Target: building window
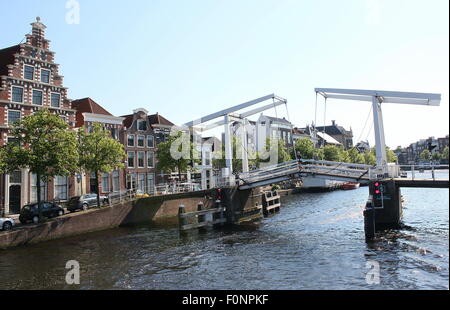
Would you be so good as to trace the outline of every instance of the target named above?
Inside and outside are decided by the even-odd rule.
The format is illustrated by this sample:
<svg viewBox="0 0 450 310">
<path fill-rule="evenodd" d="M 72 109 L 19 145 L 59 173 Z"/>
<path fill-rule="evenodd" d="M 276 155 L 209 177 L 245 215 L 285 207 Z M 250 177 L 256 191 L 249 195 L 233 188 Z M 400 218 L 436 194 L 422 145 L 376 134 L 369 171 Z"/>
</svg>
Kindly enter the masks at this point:
<svg viewBox="0 0 450 310">
<path fill-rule="evenodd" d="M 22 182 L 22 175 L 20 170 L 16 171 L 14 171 L 10 173 L 9 180 L 10 184 L 21 184 Z"/>
<path fill-rule="evenodd" d="M 31 174 L 31 201 L 29 202 L 37 202 L 37 184 L 36 174 Z M 41 201 L 47 200 L 47 196 L 48 190 L 47 191 L 48 185 L 48 183 L 43 181 L 41 178 Z"/>
<path fill-rule="evenodd" d="M 118 138 L 118 129 L 116 128 L 112 128 L 110 129 L 111 135 L 112 138 L 117 140 Z"/>
<path fill-rule="evenodd" d="M 128 152 L 128 167 L 130 168 L 134 168 L 135 164 L 135 153 L 133 152 Z"/>
<path fill-rule="evenodd" d="M 50 81 L 50 70 L 41 69 L 41 82 L 46 83 L 48 84 Z"/>
<path fill-rule="evenodd" d="M 150 194 L 154 194 L 155 186 L 154 175 L 153 173 L 149 173 L 148 175 L 147 173 L 147 193 Z"/>
<path fill-rule="evenodd" d="M 147 124 L 146 120 L 137 120 L 137 128 L 139 131 L 143 131 L 147 130 Z"/>
<path fill-rule="evenodd" d="M 19 140 L 17 138 L 13 137 L 8 137 L 7 140 L 7 144 L 15 144 L 19 145 Z"/>
<path fill-rule="evenodd" d="M 20 121 L 21 117 L 21 111 L 17 110 L 8 110 L 8 124 L 11 125 L 12 125 L 17 122 Z"/>
<path fill-rule="evenodd" d="M 60 107 L 60 94 L 56 93 L 52 93 L 51 96 L 51 106 L 54 107 Z"/>
<path fill-rule="evenodd" d="M 145 136 L 142 135 L 138 135 L 137 138 L 137 146 L 140 147 L 144 147 L 145 145 Z"/>
<path fill-rule="evenodd" d="M 133 135 L 128 135 L 128 140 L 127 145 L 133 147 L 134 147 L 135 143 L 135 136 Z"/>
<path fill-rule="evenodd" d="M 67 192 L 68 186 L 68 178 L 64 176 L 56 176 L 54 179 L 55 192 L 54 199 L 57 200 L 67 200 L 68 198 L 68 190 Z"/>
<path fill-rule="evenodd" d="M 103 173 L 102 176 L 102 192 L 104 193 L 108 193 L 110 191 L 109 186 L 109 174 L 107 173 Z"/>
<path fill-rule="evenodd" d="M 143 168 L 144 166 L 144 152 L 138 152 L 138 166 L 139 168 Z"/>
<path fill-rule="evenodd" d="M 138 187 L 137 189 L 142 192 L 146 192 L 145 187 L 145 174 L 138 174 Z"/>
<path fill-rule="evenodd" d="M 154 152 L 147 152 L 147 163 L 149 168 L 154 168 Z"/>
<path fill-rule="evenodd" d="M 113 175 L 112 173 L 113 179 L 113 192 L 118 192 L 120 189 L 119 172 L 120 171 L 113 171 Z"/>
<path fill-rule="evenodd" d="M 26 65 L 24 67 L 24 79 L 31 80 L 35 79 L 34 78 L 34 67 Z"/>
<path fill-rule="evenodd" d="M 150 135 L 148 135 L 147 138 L 147 147 L 153 148 L 154 146 L 154 136 Z"/>
<path fill-rule="evenodd" d="M 23 102 L 23 88 L 19 87 L 12 87 L 12 101 L 15 102 Z"/>
<path fill-rule="evenodd" d="M 211 163 L 210 159 L 211 157 L 211 153 L 207 151 L 205 153 L 205 161 L 204 161 L 206 166 L 209 166 Z"/>
<path fill-rule="evenodd" d="M 37 90 L 33 90 L 33 94 L 32 103 L 36 105 L 42 105 L 42 95 L 43 95 L 42 91 Z"/>
<path fill-rule="evenodd" d="M 127 189 L 135 189 L 136 187 L 136 173 L 129 173 L 131 174 L 127 174 L 126 179 Z"/>
</svg>

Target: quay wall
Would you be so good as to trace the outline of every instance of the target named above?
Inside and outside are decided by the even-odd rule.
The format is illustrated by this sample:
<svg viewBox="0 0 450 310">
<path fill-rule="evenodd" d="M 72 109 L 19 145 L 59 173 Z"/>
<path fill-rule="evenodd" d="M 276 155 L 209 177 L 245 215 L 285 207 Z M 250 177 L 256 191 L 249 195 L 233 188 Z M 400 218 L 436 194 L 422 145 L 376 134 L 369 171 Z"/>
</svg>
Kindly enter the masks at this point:
<svg viewBox="0 0 450 310">
<path fill-rule="evenodd" d="M 176 216 L 178 212 L 178 208 L 180 204 L 185 205 L 187 212 L 196 211 L 198 203 L 201 202 L 208 208 L 212 206 L 211 191 L 200 191 L 198 192 L 184 193 L 144 198 L 98 209 L 93 209 L 86 211 L 67 214 L 63 216 L 51 219 L 44 223 L 19 226 L 11 231 L 5 232 L 0 232 L 0 249 L 39 242 L 96 231 L 108 229 L 124 225 L 161 220 L 165 218 Z"/>
<path fill-rule="evenodd" d="M 214 206 L 214 190 L 194 192 L 150 197 L 124 203 L 81 212 L 70 213 L 63 216 L 51 219 L 44 223 L 26 225 L 17 227 L 11 231 L 5 232 L 0 232 L 0 249 L 29 244 L 82 234 L 90 232 L 104 230 L 120 226 L 152 221 L 156 222 L 171 218 L 176 218 L 180 204 L 184 204 L 186 212 L 196 211 L 198 205 L 201 201 L 206 209 Z M 245 221 L 258 219 L 262 218 L 262 212 L 253 207 L 262 204 L 262 196 L 258 188 L 244 192 L 235 192 L 229 204 L 233 207 L 226 206 L 229 211 L 229 222 L 238 224 Z M 281 197 L 293 194 L 296 190 L 278 190 Z"/>
</svg>

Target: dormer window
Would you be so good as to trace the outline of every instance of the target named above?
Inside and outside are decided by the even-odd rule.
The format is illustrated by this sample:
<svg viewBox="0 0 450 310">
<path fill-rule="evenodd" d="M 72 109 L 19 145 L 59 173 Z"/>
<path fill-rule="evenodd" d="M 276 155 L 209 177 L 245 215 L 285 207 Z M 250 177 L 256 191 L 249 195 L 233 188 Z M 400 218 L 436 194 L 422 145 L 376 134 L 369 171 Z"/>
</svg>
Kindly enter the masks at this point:
<svg viewBox="0 0 450 310">
<path fill-rule="evenodd" d="M 35 79 L 34 78 L 34 67 L 32 66 L 25 65 L 24 68 L 24 79 L 31 80 Z"/>
<path fill-rule="evenodd" d="M 137 130 L 142 131 L 148 130 L 147 129 L 147 124 L 146 120 L 137 120 Z"/>
</svg>

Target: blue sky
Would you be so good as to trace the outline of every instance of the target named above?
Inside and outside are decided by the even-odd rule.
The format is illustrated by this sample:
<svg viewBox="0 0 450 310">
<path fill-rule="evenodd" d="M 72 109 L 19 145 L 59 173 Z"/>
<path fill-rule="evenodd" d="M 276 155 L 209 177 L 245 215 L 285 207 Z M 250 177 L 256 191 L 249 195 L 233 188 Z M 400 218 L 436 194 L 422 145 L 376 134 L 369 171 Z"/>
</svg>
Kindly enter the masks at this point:
<svg viewBox="0 0 450 310">
<path fill-rule="evenodd" d="M 181 124 L 232 105 L 273 93 L 288 99 L 290 120 L 301 128 L 314 119 L 315 87 L 374 89 L 442 93 L 441 107 L 383 105 L 387 145 L 392 147 L 405 146 L 421 138 L 446 135 L 449 131 L 449 78 L 449 9 L 447 0 L 416 1 L 412 0 L 319 0 L 315 1 L 285 0 L 232 0 L 224 1 L 202 0 L 132 0 L 126 1 L 80 0 L 80 24 L 66 23 L 66 0 L 1 0 L 0 21 L 0 48 L 19 43 L 30 30 L 30 24 L 38 15 L 47 26 L 46 36 L 50 41 L 71 99 L 91 97 L 116 116 L 126 114 L 139 107 L 143 107 L 153 113 L 158 112 L 176 123 Z M 329 101 L 327 105 L 326 123 L 334 119 L 337 123 L 354 130 L 355 139 L 367 137 L 369 125 L 362 131 L 370 106 L 363 102 Z M 318 125 L 324 124 L 323 101 L 319 100 Z M 280 106 L 277 116 L 285 116 L 285 109 Z M 372 132 L 368 141 L 374 141 Z"/>
</svg>

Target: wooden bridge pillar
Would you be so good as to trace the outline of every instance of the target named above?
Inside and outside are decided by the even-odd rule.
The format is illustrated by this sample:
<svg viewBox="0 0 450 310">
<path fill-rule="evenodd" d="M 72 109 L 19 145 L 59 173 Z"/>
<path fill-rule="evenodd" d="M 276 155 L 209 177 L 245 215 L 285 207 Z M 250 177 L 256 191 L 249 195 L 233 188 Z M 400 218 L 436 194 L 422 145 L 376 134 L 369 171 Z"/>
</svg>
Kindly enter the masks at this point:
<svg viewBox="0 0 450 310">
<path fill-rule="evenodd" d="M 372 198 L 372 202 L 375 209 L 375 230 L 393 229 L 397 229 L 401 227 L 402 214 L 401 189 L 396 185 L 394 180 L 382 180 L 369 183 L 369 192 Z"/>
</svg>

